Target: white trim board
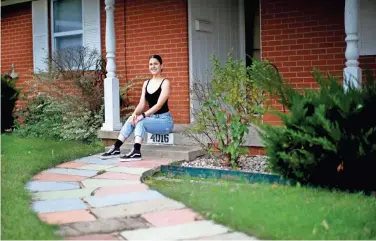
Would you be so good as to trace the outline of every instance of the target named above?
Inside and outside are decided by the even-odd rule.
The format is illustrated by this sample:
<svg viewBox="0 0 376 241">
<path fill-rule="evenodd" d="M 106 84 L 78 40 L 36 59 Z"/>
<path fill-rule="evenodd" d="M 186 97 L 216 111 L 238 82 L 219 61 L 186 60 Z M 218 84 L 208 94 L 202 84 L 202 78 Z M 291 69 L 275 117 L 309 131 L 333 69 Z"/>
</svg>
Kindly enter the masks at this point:
<svg viewBox="0 0 376 241">
<path fill-rule="evenodd" d="M 2 8 L 4 6 L 12 5 L 26 2 L 30 2 L 33 0 L 2 0 L 1 3 Z"/>
</svg>

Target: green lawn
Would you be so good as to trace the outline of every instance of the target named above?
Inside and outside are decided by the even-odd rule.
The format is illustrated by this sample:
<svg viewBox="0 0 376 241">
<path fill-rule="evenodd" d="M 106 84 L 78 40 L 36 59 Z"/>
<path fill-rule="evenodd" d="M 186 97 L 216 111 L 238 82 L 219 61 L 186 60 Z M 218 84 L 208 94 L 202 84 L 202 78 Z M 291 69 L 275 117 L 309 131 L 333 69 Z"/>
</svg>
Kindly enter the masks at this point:
<svg viewBox="0 0 376 241">
<path fill-rule="evenodd" d="M 212 180 L 205 182 L 195 182 L 185 179 L 168 179 L 152 178 L 146 182 L 150 187 L 159 191 L 165 195 L 182 202 L 200 213 L 204 216 L 215 221 L 226 225 L 234 229 L 262 239 L 352 239 L 376 239 L 376 199 L 362 194 L 349 194 L 341 192 L 330 192 L 326 190 L 263 184 L 250 184 Z"/>
<path fill-rule="evenodd" d="M 42 223 L 34 213 L 29 209 L 30 203 L 30 197 L 28 193 L 24 188 L 25 183 L 42 170 L 56 165 L 63 162 L 73 160 L 79 157 L 85 156 L 103 151 L 103 146 L 95 145 L 87 145 L 76 142 L 67 142 L 49 141 L 33 139 L 23 139 L 7 135 L 1 135 L 1 174 L 2 178 L 1 185 L 1 224 L 1 240 L 18 240 L 23 239 L 34 240 L 57 239 L 54 233 L 57 227 Z"/>
</svg>

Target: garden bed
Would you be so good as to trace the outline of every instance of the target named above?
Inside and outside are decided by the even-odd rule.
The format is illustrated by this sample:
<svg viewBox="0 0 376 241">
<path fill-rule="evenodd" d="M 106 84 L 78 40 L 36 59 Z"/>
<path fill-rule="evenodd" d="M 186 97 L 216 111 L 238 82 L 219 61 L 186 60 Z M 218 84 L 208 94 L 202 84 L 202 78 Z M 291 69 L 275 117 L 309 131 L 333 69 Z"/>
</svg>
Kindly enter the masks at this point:
<svg viewBox="0 0 376 241">
<path fill-rule="evenodd" d="M 210 178 L 241 181 L 250 183 L 259 182 L 257 183 L 263 182 L 272 184 L 275 183 L 286 185 L 286 184 L 290 185 L 296 182 L 291 180 L 287 180 L 278 175 L 267 172 L 266 156 L 256 155 L 258 156 L 242 156 L 239 161 L 239 167 L 234 169 L 225 165 L 223 160 L 216 156 L 206 155 L 191 161 L 178 162 L 168 165 L 162 165 L 160 169 L 160 174 L 168 176 L 185 176 L 201 178 Z"/>
<path fill-rule="evenodd" d="M 238 170 L 245 172 L 270 173 L 271 173 L 268 168 L 266 160 L 268 156 L 260 155 L 254 155 L 252 156 L 244 156 L 240 157 Z M 226 170 L 231 170 L 231 168 L 226 166 L 225 165 L 223 160 L 217 157 L 208 155 L 203 156 L 198 158 L 192 161 L 188 161 L 181 163 L 181 166 L 186 167 L 191 167 L 208 168 Z"/>
</svg>

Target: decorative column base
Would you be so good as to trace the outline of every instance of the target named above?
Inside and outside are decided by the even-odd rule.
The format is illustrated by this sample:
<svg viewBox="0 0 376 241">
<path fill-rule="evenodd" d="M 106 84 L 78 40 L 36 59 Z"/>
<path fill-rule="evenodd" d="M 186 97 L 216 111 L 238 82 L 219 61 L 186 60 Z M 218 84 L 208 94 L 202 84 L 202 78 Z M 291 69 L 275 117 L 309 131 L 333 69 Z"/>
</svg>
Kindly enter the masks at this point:
<svg viewBox="0 0 376 241">
<path fill-rule="evenodd" d="M 121 129 L 122 125 L 120 121 L 120 115 L 119 86 L 119 82 L 118 78 L 114 77 L 108 77 L 104 80 L 104 84 L 105 118 L 105 123 L 103 123 L 101 130 L 104 131 L 117 131 Z"/>
<path fill-rule="evenodd" d="M 344 68 L 344 71 L 343 78 L 344 76 L 343 85 L 345 89 L 346 90 L 347 90 L 349 85 L 351 85 L 357 88 L 361 88 L 362 78 L 362 72 L 361 68 L 352 66 L 353 67 L 348 67 Z"/>
</svg>

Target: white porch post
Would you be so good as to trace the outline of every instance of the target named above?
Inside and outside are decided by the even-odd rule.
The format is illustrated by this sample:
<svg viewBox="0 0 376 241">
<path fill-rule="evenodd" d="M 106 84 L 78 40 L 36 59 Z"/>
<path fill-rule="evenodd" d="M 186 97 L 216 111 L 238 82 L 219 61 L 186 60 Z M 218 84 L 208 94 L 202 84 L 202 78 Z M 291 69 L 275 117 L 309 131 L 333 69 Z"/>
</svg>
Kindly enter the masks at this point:
<svg viewBox="0 0 376 241">
<path fill-rule="evenodd" d="M 119 89 L 119 81 L 116 75 L 115 52 L 115 35 L 114 12 L 114 0 L 105 0 L 106 20 L 106 50 L 107 66 L 106 64 L 107 75 L 104 81 L 104 93 L 105 115 L 105 122 L 100 130 L 107 131 L 113 131 L 120 130 L 122 126 L 120 119 Z"/>
<path fill-rule="evenodd" d="M 345 0 L 345 31 L 347 36 L 345 40 L 347 44 L 345 55 L 346 59 L 346 67 L 344 70 L 344 81 L 343 83 L 346 90 L 349 83 L 350 84 L 356 87 L 361 87 L 361 69 L 359 68 L 359 64 L 358 60 L 359 56 L 359 52 L 358 43 L 359 39 L 358 35 L 359 17 L 359 0 Z"/>
</svg>

